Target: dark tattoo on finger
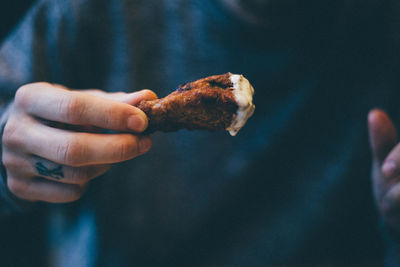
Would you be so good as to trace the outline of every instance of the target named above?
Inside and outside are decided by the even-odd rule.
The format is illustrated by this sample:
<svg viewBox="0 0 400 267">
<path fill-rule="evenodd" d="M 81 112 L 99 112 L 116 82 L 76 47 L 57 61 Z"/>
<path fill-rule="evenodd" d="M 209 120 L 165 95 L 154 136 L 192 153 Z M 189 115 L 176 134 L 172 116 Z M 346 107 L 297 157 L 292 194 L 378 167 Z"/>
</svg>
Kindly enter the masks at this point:
<svg viewBox="0 0 400 267">
<path fill-rule="evenodd" d="M 49 168 L 45 166 L 42 162 L 38 161 L 35 165 L 37 171 L 40 175 L 49 177 L 54 178 L 58 180 L 64 178 L 64 174 L 62 169 L 62 165 L 55 165 L 57 166 L 53 168 Z"/>
</svg>

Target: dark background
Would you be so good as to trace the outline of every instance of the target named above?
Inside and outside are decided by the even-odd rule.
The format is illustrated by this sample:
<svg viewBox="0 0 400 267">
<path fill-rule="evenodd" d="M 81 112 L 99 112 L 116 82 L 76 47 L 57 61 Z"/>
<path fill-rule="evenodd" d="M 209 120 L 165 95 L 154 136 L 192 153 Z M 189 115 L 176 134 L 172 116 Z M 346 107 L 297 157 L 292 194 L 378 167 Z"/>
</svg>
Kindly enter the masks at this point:
<svg viewBox="0 0 400 267">
<path fill-rule="evenodd" d="M 7 1 L 7 3 L 2 5 L 0 9 L 0 41 L 3 41 L 6 36 L 11 32 L 21 18 L 22 18 L 29 8 L 35 1 L 33 0 L 14 0 L 10 1 Z"/>
</svg>

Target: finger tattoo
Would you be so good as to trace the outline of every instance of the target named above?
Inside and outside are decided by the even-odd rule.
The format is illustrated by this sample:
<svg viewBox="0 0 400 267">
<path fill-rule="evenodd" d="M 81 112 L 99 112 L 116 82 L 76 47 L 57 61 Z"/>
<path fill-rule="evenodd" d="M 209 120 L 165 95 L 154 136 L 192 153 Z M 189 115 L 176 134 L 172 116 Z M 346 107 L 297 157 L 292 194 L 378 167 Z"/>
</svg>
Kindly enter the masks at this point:
<svg viewBox="0 0 400 267">
<path fill-rule="evenodd" d="M 40 175 L 50 177 L 59 180 L 63 178 L 64 178 L 63 167 L 62 165 L 52 163 L 41 161 L 37 161 L 35 164 L 36 169 L 37 171 Z M 51 165 L 53 166 L 48 166 Z"/>
</svg>

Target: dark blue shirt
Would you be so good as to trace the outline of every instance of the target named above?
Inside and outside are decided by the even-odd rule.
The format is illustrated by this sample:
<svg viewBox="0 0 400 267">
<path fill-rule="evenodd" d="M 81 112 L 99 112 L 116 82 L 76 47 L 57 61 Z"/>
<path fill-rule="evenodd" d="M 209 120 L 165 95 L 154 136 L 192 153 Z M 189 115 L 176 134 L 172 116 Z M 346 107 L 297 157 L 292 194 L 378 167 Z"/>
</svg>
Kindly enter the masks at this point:
<svg viewBox="0 0 400 267">
<path fill-rule="evenodd" d="M 26 265 L 92 266 L 250 266 L 316 264 L 382 264 L 384 249 L 370 183 L 370 158 L 365 119 L 370 108 L 385 107 L 393 117 L 397 116 L 396 100 L 398 81 L 397 45 L 395 24 L 385 16 L 396 13 L 389 2 L 384 5 L 366 3 L 348 10 L 337 4 L 307 2 L 297 16 L 285 18 L 286 23 L 273 30 L 248 24 L 236 17 L 216 1 L 69 0 L 45 0 L 38 3 L 27 15 L 16 30 L 5 40 L 0 50 L 0 92 L 5 100 L 10 99 L 20 85 L 36 81 L 46 81 L 62 84 L 72 88 L 97 88 L 108 91 L 134 91 L 149 87 L 161 97 L 172 91 L 179 84 L 213 74 L 229 72 L 244 74 L 254 85 L 256 112 L 235 138 L 224 132 L 181 131 L 174 133 L 156 133 L 152 150 L 147 154 L 116 166 L 104 176 L 94 180 L 83 198 L 76 203 L 60 205 L 36 204 L 24 213 L 1 217 L 1 259 Z"/>
</svg>

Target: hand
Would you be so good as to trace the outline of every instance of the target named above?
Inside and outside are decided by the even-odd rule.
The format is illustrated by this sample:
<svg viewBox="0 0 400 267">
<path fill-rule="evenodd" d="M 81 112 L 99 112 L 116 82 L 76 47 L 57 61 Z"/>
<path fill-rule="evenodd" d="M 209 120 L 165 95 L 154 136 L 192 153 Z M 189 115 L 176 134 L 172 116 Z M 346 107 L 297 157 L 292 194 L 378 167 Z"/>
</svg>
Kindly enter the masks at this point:
<svg viewBox="0 0 400 267">
<path fill-rule="evenodd" d="M 98 90 L 80 91 L 71 91 L 61 86 L 44 83 L 35 83 L 23 86 L 17 91 L 11 111 L 3 133 L 3 163 L 7 171 L 7 181 L 10 191 L 20 198 L 31 201 L 43 201 L 56 203 L 76 201 L 80 197 L 90 180 L 103 174 L 110 168 L 111 164 L 128 160 L 148 151 L 151 146 L 151 137 L 132 134 L 144 131 L 148 124 L 146 115 L 133 105 L 144 99 L 150 100 L 156 98 L 155 94 L 149 90 L 129 94 L 121 93 L 106 93 Z M 105 129 L 118 131 L 123 133 L 108 134 L 100 133 L 98 129 Z"/>
<path fill-rule="evenodd" d="M 372 174 L 374 194 L 380 212 L 385 222 L 390 228 L 400 234 L 400 146 L 398 139 L 397 131 L 393 123 L 387 114 L 380 110 L 372 110 L 369 114 L 368 121 L 370 141 L 373 157 Z"/>
</svg>

